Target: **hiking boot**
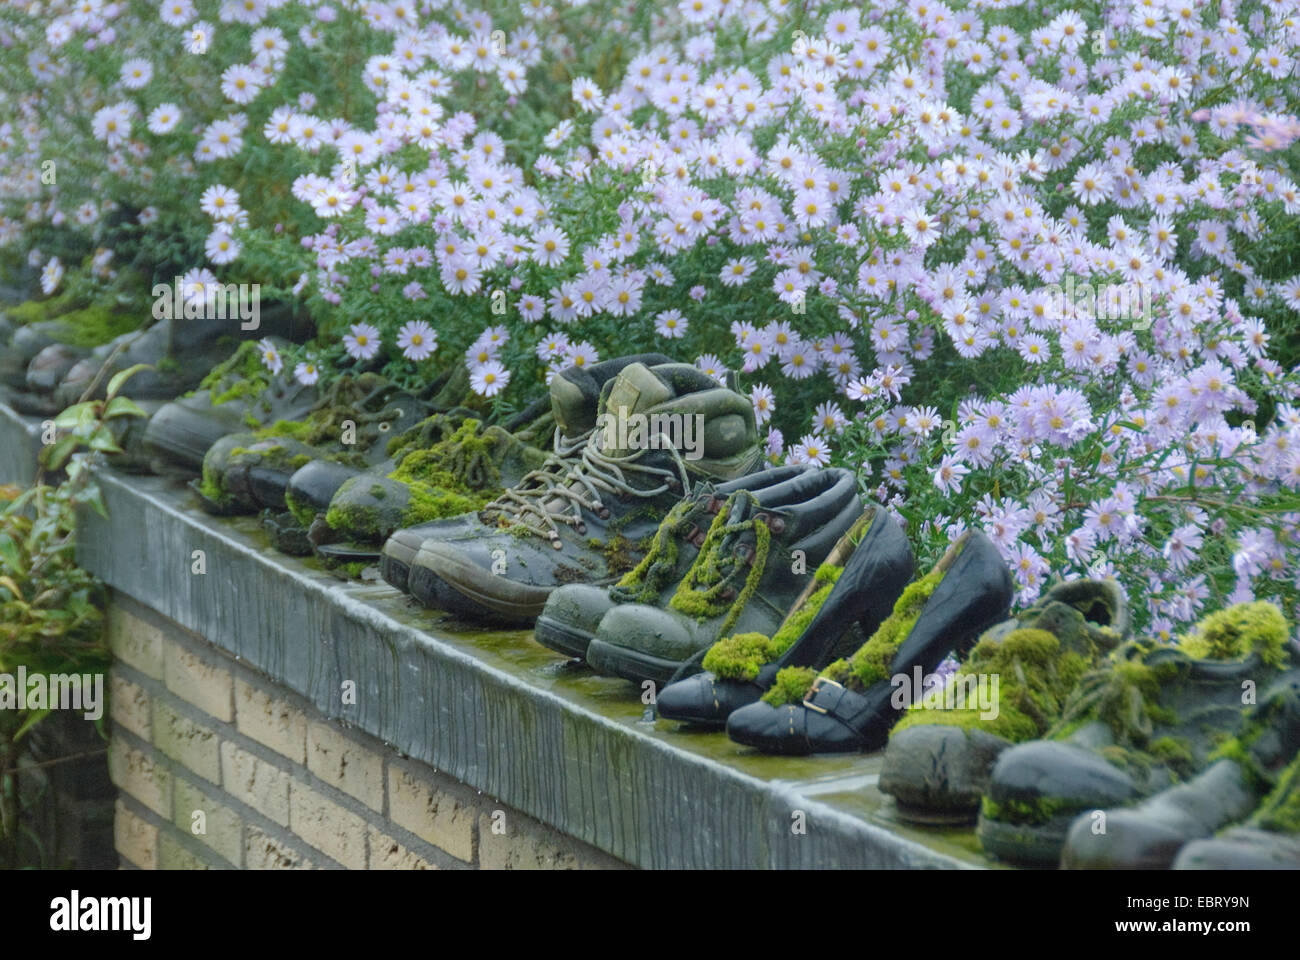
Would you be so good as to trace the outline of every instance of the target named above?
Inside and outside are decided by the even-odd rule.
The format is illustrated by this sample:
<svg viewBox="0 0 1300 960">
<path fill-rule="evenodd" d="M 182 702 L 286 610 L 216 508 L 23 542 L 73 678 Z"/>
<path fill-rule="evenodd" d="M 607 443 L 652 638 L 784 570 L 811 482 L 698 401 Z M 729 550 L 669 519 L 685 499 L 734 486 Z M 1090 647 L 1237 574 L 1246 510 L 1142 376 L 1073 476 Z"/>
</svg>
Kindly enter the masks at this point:
<svg viewBox="0 0 1300 960">
<path fill-rule="evenodd" d="M 1080 813 L 1129 805 L 1203 771 L 1222 740 L 1236 735 L 1243 723 L 1244 690 L 1267 690 L 1283 669 L 1292 670 L 1287 621 L 1272 603 L 1243 603 L 1209 615 L 1176 645 L 1138 639 L 1122 646 L 1099 668 L 1084 675 L 1067 700 L 1061 716 L 1043 740 L 1026 742 L 1005 750 L 994 765 L 981 806 L 977 832 L 986 852 L 1010 861 L 1044 865 L 1058 865 L 1068 828 Z"/>
<path fill-rule="evenodd" d="M 490 504 L 462 531 L 425 539 L 410 569 L 409 590 L 421 602 L 470 619 L 518 623 L 535 621 L 550 593 L 564 582 L 607 584 L 637 564 L 667 511 L 691 491 L 695 481 L 733 479 L 753 471 L 762 457 L 750 401 L 688 364 L 664 364 L 652 367 L 632 362 L 604 385 L 599 406 L 602 416 L 580 451 L 554 458 Z"/>
<path fill-rule="evenodd" d="M 787 667 L 821 669 L 837 658 L 849 655 L 876 631 L 913 575 L 913 556 L 904 532 L 883 507 L 872 503 L 840 540 L 805 587 L 774 634 L 736 632 L 712 645 L 701 662 L 703 672 L 667 685 L 656 697 L 659 717 L 709 727 L 722 727 L 731 713 L 754 702 L 772 685 L 778 672 Z"/>
<path fill-rule="evenodd" d="M 1260 811 L 1254 825 L 1286 825 L 1295 831 L 1300 790 L 1295 781 L 1300 748 L 1300 670 L 1282 675 L 1245 714 L 1240 734 L 1217 749 L 1212 763 L 1194 778 L 1165 790 L 1131 808 L 1088 812 L 1077 818 L 1069 830 L 1062 852 L 1061 867 L 1072 869 L 1167 869 L 1190 842 L 1212 837 L 1218 831 L 1250 816 L 1258 807 Z M 1097 823 L 1104 823 L 1104 830 L 1095 829 Z M 1277 794 L 1266 800 L 1272 790 Z"/>
<path fill-rule="evenodd" d="M 1269 869 L 1300 869 L 1300 785 L 1300 753 L 1276 778 L 1276 785 L 1263 800 L 1255 812 L 1244 824 L 1229 829 L 1213 838 L 1195 840 L 1182 847 L 1171 867 L 1181 870 L 1206 869 L 1256 870 Z"/>
<path fill-rule="evenodd" d="M 156 473 L 200 474 L 207 451 L 220 439 L 229 434 L 256 429 L 276 421 L 295 422 L 307 414 L 319 401 L 317 388 L 296 383 L 287 371 L 273 376 L 262 361 L 258 344 L 248 341 L 203 379 L 198 390 L 165 405 L 151 419 L 144 436 L 144 446 L 151 458 Z"/>
<path fill-rule="evenodd" d="M 377 374 L 344 375 L 330 385 L 320 402 L 300 421 L 279 421 L 258 431 L 230 434 L 213 445 L 204 458 L 202 491 L 206 507 L 218 513 L 253 512 L 262 508 L 287 511 L 286 491 L 292 477 L 315 461 L 326 461 L 355 474 L 384 457 L 388 441 L 420 421 L 426 411 L 422 403 Z"/>
<path fill-rule="evenodd" d="M 596 363 L 589 367 L 567 367 L 552 377 L 547 396 L 515 416 L 501 428 L 508 433 L 514 433 L 529 446 L 544 446 L 541 438 L 548 420 L 541 415 L 548 410 L 552 427 L 550 444 L 552 457 L 563 459 L 580 451 L 594 430 L 603 387 L 632 362 L 655 366 L 669 361 L 663 354 L 632 354 Z M 404 523 L 387 533 L 380 560 L 380 570 L 387 583 L 406 593 L 412 564 L 424 541 L 436 536 L 447 536 L 477 528 L 476 511 L 487 504 L 469 506 L 459 514 L 443 513 L 442 488 L 436 485 L 429 493 L 430 519 L 417 523 Z M 336 521 L 362 530 L 381 537 L 396 519 L 373 508 L 374 497 L 356 504 L 356 523 L 339 514 Z M 502 474 L 503 491 L 523 483 L 523 478 L 508 470 Z M 525 475 L 546 465 L 545 457 L 540 464 L 529 462 Z M 350 502 L 341 502 L 338 506 L 345 510 L 355 505 Z M 446 441 L 447 433 L 437 439 Z"/>
<path fill-rule="evenodd" d="M 585 655 L 592 669 L 639 683 L 649 680 L 660 686 L 698 672 L 706 651 L 723 636 L 773 633 L 843 534 L 863 515 L 855 475 L 843 469 L 814 470 L 762 497 L 744 488 L 732 494 L 717 511 L 699 546 L 699 554 L 672 594 L 665 608 L 637 602 L 614 606 L 601 620 Z"/>
<path fill-rule="evenodd" d="M 949 681 L 951 690 L 938 705 L 912 706 L 892 729 L 879 779 L 879 790 L 896 798 L 899 819 L 934 824 L 974 822 L 996 756 L 1012 744 L 1041 737 L 1059 718 L 1068 695 L 1084 674 L 1126 639 L 1130 628 L 1127 602 L 1122 588 L 1113 580 L 1076 580 L 1054 586 L 1028 609 L 987 631 Z M 977 704 L 976 689 L 990 678 L 996 678 L 991 707 Z"/>
<path fill-rule="evenodd" d="M 872 751 L 881 748 L 899 711 L 923 694 L 911 676 L 930 674 L 951 651 L 963 655 L 985 628 L 1007 617 L 1012 593 L 1011 575 L 992 541 L 979 530 L 966 531 L 927 575 L 906 588 L 896 602 L 891 614 L 851 657 L 833 662 L 818 675 L 810 668 L 788 667 L 778 672 L 772 687 L 759 700 L 732 713 L 726 723 L 727 734 L 737 742 L 770 753 L 797 755 L 826 752 Z M 894 680 L 907 680 L 902 690 Z"/>
<path fill-rule="evenodd" d="M 330 461 L 315 461 L 293 475 L 287 493 L 290 508 L 312 531 L 313 542 L 323 548 L 341 541 L 357 546 L 370 545 L 366 552 L 378 561 L 383 542 L 399 529 L 478 510 L 546 461 L 546 454 L 537 445 L 539 439 L 549 443 L 554 432 L 549 397 L 531 405 L 501 425 L 484 426 L 464 409 L 429 417 L 387 443 L 388 458 L 361 473 Z"/>
<path fill-rule="evenodd" d="M 805 483 L 812 469 L 802 465 L 765 470 L 722 484 L 698 483 L 692 496 L 674 506 L 656 532 L 653 543 L 636 568 L 626 573 L 618 583 L 607 588 L 586 584 L 566 584 L 551 593 L 534 629 L 534 640 L 569 657 L 584 657 L 603 617 L 617 604 L 648 604 L 654 607 L 665 606 L 698 556 L 709 527 L 731 494 L 743 490 L 753 493 L 762 507 L 778 500 L 788 500 L 795 484 Z"/>
</svg>

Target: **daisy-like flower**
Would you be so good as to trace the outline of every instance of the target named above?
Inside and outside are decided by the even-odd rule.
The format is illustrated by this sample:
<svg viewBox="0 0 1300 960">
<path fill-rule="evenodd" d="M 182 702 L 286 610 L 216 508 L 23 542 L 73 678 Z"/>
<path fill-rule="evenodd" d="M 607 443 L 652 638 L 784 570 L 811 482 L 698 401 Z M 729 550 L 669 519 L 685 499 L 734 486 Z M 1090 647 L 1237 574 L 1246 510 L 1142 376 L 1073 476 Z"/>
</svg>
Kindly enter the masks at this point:
<svg viewBox="0 0 1300 960">
<path fill-rule="evenodd" d="M 434 353 L 437 348 L 437 334 L 427 322 L 420 320 L 406 322 L 399 331 L 396 345 L 401 349 L 406 359 L 414 361 L 423 361 Z"/>
<path fill-rule="evenodd" d="M 572 81 L 572 98 L 583 112 L 592 113 L 599 111 L 603 103 L 603 96 L 599 88 L 594 81 L 586 77 L 578 77 Z"/>
<path fill-rule="evenodd" d="M 309 360 L 305 360 L 300 362 L 295 366 L 294 375 L 297 382 L 303 385 L 310 386 L 316 384 L 319 379 L 319 371 L 314 361 Z"/>
<path fill-rule="evenodd" d="M 259 71 L 246 65 L 236 64 L 229 67 L 223 72 L 220 85 L 223 96 L 232 102 L 238 104 L 246 104 L 251 102 L 261 90 L 262 76 Z"/>
<path fill-rule="evenodd" d="M 704 354 L 697 359 L 696 364 L 700 370 L 720 383 L 723 383 L 728 369 L 717 356 L 710 354 Z"/>
<path fill-rule="evenodd" d="M 52 294 L 58 287 L 64 275 L 65 270 L 58 256 L 52 256 L 43 269 L 40 280 L 42 292 L 47 296 Z"/>
<path fill-rule="evenodd" d="M 689 326 L 689 321 L 676 309 L 663 310 L 655 316 L 655 328 L 658 335 L 668 339 L 678 339 L 684 336 Z"/>
<path fill-rule="evenodd" d="M 148 85 L 153 75 L 153 69 L 149 61 L 142 58 L 133 58 L 123 62 L 120 73 L 120 81 L 125 88 L 131 90 L 138 90 Z"/>
<path fill-rule="evenodd" d="M 750 397 L 755 413 L 756 422 L 760 425 L 768 422 L 775 410 L 775 401 L 772 389 L 768 385 L 759 383 L 754 385 L 750 393 Z"/>
<path fill-rule="evenodd" d="M 814 465 L 819 467 L 827 465 L 830 461 L 831 447 L 821 436 L 814 434 L 808 434 L 792 447 L 787 458 L 789 463 L 793 465 L 804 464 Z"/>
<path fill-rule="evenodd" d="M 373 358 L 379 350 L 381 344 L 379 331 L 374 326 L 364 323 L 358 323 L 351 326 L 350 333 L 343 338 L 345 349 L 349 356 L 359 360 L 367 360 Z"/>
<path fill-rule="evenodd" d="M 599 356 L 592 344 L 585 342 L 571 344 L 566 352 L 564 365 L 585 368 L 592 366 L 599 361 Z"/>
<path fill-rule="evenodd" d="M 147 127 L 152 134 L 159 135 L 164 135 L 171 132 L 181 120 L 182 112 L 175 104 L 168 102 L 160 105 L 150 112 L 147 121 Z"/>
<path fill-rule="evenodd" d="M 498 360 L 492 359 L 471 368 L 471 388 L 477 393 L 485 397 L 492 397 L 498 394 L 508 385 L 511 375 L 510 371 Z"/>
<path fill-rule="evenodd" d="M 214 31 L 213 26 L 205 21 L 198 21 L 191 25 L 182 36 L 182 47 L 186 52 L 197 55 L 206 54 L 211 43 Z"/>
<path fill-rule="evenodd" d="M 166 25 L 174 27 L 182 27 L 191 21 L 197 13 L 195 7 L 191 0 L 163 0 L 159 8 L 159 17 Z"/>
<path fill-rule="evenodd" d="M 278 375 L 283 369 L 283 361 L 274 343 L 269 339 L 262 339 L 258 344 L 260 357 L 263 364 L 273 375 Z"/>
<path fill-rule="evenodd" d="M 238 216 L 241 211 L 238 194 L 232 189 L 220 184 L 214 184 L 206 189 L 200 197 L 200 210 L 215 220 L 226 220 Z"/>
<path fill-rule="evenodd" d="M 954 494 L 961 492 L 962 480 L 970 471 L 968 467 L 953 456 L 945 456 L 933 476 L 933 483 L 941 492 Z"/>
<path fill-rule="evenodd" d="M 211 232 L 205 242 L 205 252 L 207 256 L 214 264 L 221 265 L 227 264 L 238 258 L 242 249 L 241 244 L 225 229 L 219 228 Z"/>
</svg>

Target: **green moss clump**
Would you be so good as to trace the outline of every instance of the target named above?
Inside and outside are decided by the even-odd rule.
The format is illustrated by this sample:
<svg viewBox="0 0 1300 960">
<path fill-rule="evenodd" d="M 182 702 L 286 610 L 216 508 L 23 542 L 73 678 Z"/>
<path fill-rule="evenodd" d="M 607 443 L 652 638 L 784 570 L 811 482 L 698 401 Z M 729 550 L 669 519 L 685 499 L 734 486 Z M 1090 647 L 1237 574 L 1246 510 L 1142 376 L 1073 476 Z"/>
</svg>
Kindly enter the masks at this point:
<svg viewBox="0 0 1300 960">
<path fill-rule="evenodd" d="M 747 497 L 757 509 L 757 499 L 749 491 L 739 491 L 719 510 L 701 546 L 699 554 L 669 602 L 670 608 L 701 621 L 726 614 L 717 631 L 720 636 L 728 633 L 751 598 L 765 570 L 771 544 L 771 534 L 767 524 L 755 517 L 732 523 L 730 517 L 740 497 Z M 726 599 L 728 590 L 733 590 L 735 581 L 745 565 L 736 563 L 732 553 L 723 554 L 721 547 L 723 539 L 749 529 L 755 537 L 753 560 L 744 576 L 743 584 L 730 601 Z"/>
<path fill-rule="evenodd" d="M 91 306 L 63 314 L 58 319 L 59 330 L 55 335 L 56 339 L 70 346 L 86 348 L 101 346 L 121 335 L 136 329 L 139 323 L 138 318 L 101 306 Z"/>
<path fill-rule="evenodd" d="M 985 794 L 981 802 L 981 814 L 988 819 L 1006 823 L 1039 825 L 1048 823 L 1060 813 L 1073 810 L 1076 805 L 1073 801 L 1056 797 L 1046 797 L 1029 800 L 1008 800 L 998 803 Z"/>
<path fill-rule="evenodd" d="M 277 420 L 272 424 L 256 431 L 257 439 L 290 438 L 305 443 L 310 443 L 313 431 L 310 423 L 294 421 Z"/>
<path fill-rule="evenodd" d="M 1263 829 L 1288 834 L 1300 834 L 1300 755 L 1297 755 L 1279 776 L 1275 787 L 1264 799 L 1252 820 L 1255 825 Z"/>
<path fill-rule="evenodd" d="M 749 633 L 725 637 L 713 645 L 704 657 L 702 668 L 720 678 L 754 680 L 762 666 L 779 658 L 801 637 L 826 601 L 843 571 L 842 567 L 827 563 L 818 568 L 814 578 L 815 589 L 799 607 L 790 614 L 771 638 L 759 633 Z"/>
<path fill-rule="evenodd" d="M 1167 766 L 1181 779 L 1185 779 L 1195 774 L 1197 765 L 1195 756 L 1188 741 L 1181 737 L 1166 736 L 1157 739 L 1150 744 L 1149 751 L 1157 760 Z"/>
<path fill-rule="evenodd" d="M 786 667 L 778 672 L 771 687 L 763 694 L 762 701 L 774 707 L 778 707 L 787 704 L 799 704 L 804 700 L 817 676 L 816 669 L 805 667 Z"/>
<path fill-rule="evenodd" d="M 1237 604 L 1210 614 L 1203 619 L 1186 635 L 1180 639 L 1179 646 L 1188 655 L 1199 659 L 1232 660 L 1244 658 L 1253 652 L 1270 666 L 1282 666 L 1290 628 L 1285 617 L 1275 605 L 1266 600 Z"/>
<path fill-rule="evenodd" d="M 911 631 L 930 597 L 941 582 L 947 567 L 941 564 L 919 580 L 909 585 L 896 602 L 892 612 L 866 643 L 847 660 L 839 660 L 829 666 L 823 675 L 859 690 L 863 690 L 875 683 L 889 678 L 890 665 L 899 647 Z"/>
<path fill-rule="evenodd" d="M 468 495 L 456 492 L 454 487 L 439 487 L 414 484 L 409 488 L 410 499 L 402 522 L 402 526 L 409 526 L 434 520 L 474 512 L 482 508 L 491 498 L 488 494 Z"/>
<path fill-rule="evenodd" d="M 224 505 L 229 503 L 230 495 L 225 486 L 222 476 L 215 471 L 205 462 L 202 469 L 202 474 L 199 492 L 204 498 L 215 504 Z"/>
<path fill-rule="evenodd" d="M 649 548 L 639 562 L 624 574 L 610 592 L 622 602 L 657 603 L 660 593 L 669 585 L 676 569 L 680 552 L 679 537 L 689 529 L 689 519 L 700 507 L 697 501 L 683 500 L 671 508 L 654 535 Z"/>
<path fill-rule="evenodd" d="M 997 717 L 984 718 L 977 707 L 960 706 L 950 710 L 928 704 L 915 705 L 905 713 L 893 730 L 893 735 L 912 726 L 931 724 L 956 726 L 966 730 L 979 729 L 1014 743 L 1040 737 L 1061 714 L 1065 700 L 1092 663 L 1092 659 L 1074 650 L 1062 650 L 1061 640 L 1051 632 L 1033 628 L 1019 628 L 998 639 L 986 636 L 976 646 L 950 682 L 959 690 L 974 691 L 980 677 L 998 677 Z"/>
<path fill-rule="evenodd" d="M 317 513 L 316 508 L 300 501 L 292 489 L 286 489 L 285 494 L 286 505 L 289 511 L 304 528 L 310 527 L 315 520 Z"/>
<path fill-rule="evenodd" d="M 80 298 L 69 289 L 47 299 L 27 301 L 18 305 L 5 308 L 4 313 L 5 318 L 16 325 L 27 325 L 54 319 L 84 304 L 84 300 Z"/>
</svg>

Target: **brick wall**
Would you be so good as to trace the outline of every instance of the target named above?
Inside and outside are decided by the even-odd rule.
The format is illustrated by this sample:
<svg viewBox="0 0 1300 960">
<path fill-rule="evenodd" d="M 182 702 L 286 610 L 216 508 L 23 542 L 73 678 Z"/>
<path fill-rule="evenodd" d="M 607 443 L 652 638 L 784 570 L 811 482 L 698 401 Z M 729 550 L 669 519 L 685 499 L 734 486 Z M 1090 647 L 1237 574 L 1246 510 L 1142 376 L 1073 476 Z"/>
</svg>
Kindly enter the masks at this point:
<svg viewBox="0 0 1300 960">
<path fill-rule="evenodd" d="M 202 639 L 119 594 L 108 611 L 108 637 L 117 659 L 110 675 L 110 774 L 119 791 L 115 813 L 114 842 L 123 866 L 168 869 L 445 869 L 612 868 L 626 865 L 391 749 L 374 738 L 326 719 L 301 697 L 273 683 Z"/>
</svg>

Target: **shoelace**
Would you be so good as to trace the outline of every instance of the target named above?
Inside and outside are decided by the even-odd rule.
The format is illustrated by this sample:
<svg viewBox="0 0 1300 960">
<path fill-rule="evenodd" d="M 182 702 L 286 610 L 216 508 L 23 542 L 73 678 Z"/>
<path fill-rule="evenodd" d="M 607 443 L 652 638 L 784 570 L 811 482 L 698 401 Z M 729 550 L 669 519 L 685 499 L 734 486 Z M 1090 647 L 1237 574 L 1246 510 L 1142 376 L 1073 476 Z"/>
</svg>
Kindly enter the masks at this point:
<svg viewBox="0 0 1300 960">
<path fill-rule="evenodd" d="M 484 508 L 484 518 L 493 517 L 550 541 L 555 550 L 564 548 L 559 524 L 570 526 L 580 535 L 586 532 L 584 511 L 606 520 L 611 514 L 602 499 L 602 493 L 649 498 L 666 492 L 675 478 L 681 481 L 684 496 L 690 496 L 691 486 L 684 461 L 668 437 L 660 434 L 661 448 L 670 450 L 677 471 L 637 463 L 650 449 L 649 445 L 622 456 L 609 455 L 601 447 L 602 434 L 594 429 L 584 434 L 580 454 L 575 455 L 579 440 L 562 442 L 558 429 L 554 441 L 555 451 L 543 467 L 527 474 L 516 488 L 510 489 Z M 649 490 L 635 487 L 628 482 L 627 474 L 638 474 L 663 481 Z M 549 506 L 552 500 L 567 501 L 556 511 Z"/>
<path fill-rule="evenodd" d="M 609 588 L 610 596 L 618 602 L 629 603 L 653 603 L 672 580 L 678 561 L 678 537 L 688 534 L 696 525 L 688 520 L 702 505 L 699 501 L 689 498 L 680 502 L 671 509 L 660 526 L 648 551 L 639 564 L 616 584 Z"/>
<path fill-rule="evenodd" d="M 751 508 L 757 510 L 757 499 L 743 491 L 737 493 L 720 511 L 703 544 L 698 557 L 682 581 L 669 604 L 672 608 L 689 615 L 717 616 L 730 604 L 727 615 L 716 634 L 720 637 L 730 632 L 757 587 L 766 566 L 771 540 L 771 529 L 758 515 L 751 515 L 739 521 L 730 521 L 739 497 L 749 497 Z M 735 548 L 741 535 L 752 532 L 755 543 L 750 555 L 742 558 Z"/>
</svg>

